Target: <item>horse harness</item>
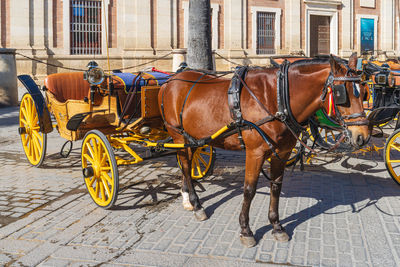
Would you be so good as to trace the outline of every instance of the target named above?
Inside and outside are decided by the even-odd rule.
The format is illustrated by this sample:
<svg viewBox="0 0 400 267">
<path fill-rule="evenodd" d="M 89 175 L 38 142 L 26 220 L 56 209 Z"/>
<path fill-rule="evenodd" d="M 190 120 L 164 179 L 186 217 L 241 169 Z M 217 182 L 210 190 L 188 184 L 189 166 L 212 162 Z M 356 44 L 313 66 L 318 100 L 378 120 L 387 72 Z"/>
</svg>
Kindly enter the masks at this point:
<svg viewBox="0 0 400 267">
<path fill-rule="evenodd" d="M 288 70 L 291 64 L 286 59 L 280 66 L 277 75 L 277 98 L 278 110 L 274 115 L 263 105 L 244 81 L 249 68 L 246 66 L 237 67 L 232 78 L 228 91 L 228 104 L 232 120 L 233 120 L 228 126 L 228 131 L 221 136 L 226 137 L 237 133 L 242 150 L 245 147 L 241 132 L 248 129 L 255 129 L 271 149 L 275 156 L 280 159 L 273 146 L 271 140 L 259 126 L 272 121 L 277 120 L 285 124 L 290 131 L 304 146 L 312 151 L 302 140 L 298 138 L 298 135 L 306 130 L 307 121 L 300 123 L 296 120 L 291 110 L 290 103 L 289 93 Z M 330 87 L 335 98 L 334 105 L 338 115 L 337 118 L 347 137 L 351 134 L 347 129 L 347 126 L 360 125 L 368 125 L 368 120 L 346 122 L 346 120 L 366 117 L 364 112 L 351 114 L 342 116 L 337 109 L 337 105 L 344 105 L 348 100 L 345 84 L 334 85 L 334 81 L 349 82 L 357 83 L 361 81 L 360 76 L 347 76 L 352 71 L 349 67 L 346 76 L 336 77 L 330 72 L 323 89 L 321 98 L 324 102 Z M 196 81 L 191 81 L 193 84 L 187 93 L 179 115 L 180 125 L 176 127 L 170 124 L 165 120 L 164 107 L 164 99 L 165 89 L 162 94 L 161 114 L 165 124 L 185 137 L 188 143 L 186 147 L 201 147 L 212 141 L 211 137 L 197 139 L 189 135 L 183 128 L 183 111 L 190 94 L 197 83 L 200 83 L 202 78 L 209 73 L 204 72 Z M 250 122 L 244 119 L 241 111 L 240 96 L 243 88 L 245 88 L 251 96 L 268 115 L 255 123 Z"/>
</svg>

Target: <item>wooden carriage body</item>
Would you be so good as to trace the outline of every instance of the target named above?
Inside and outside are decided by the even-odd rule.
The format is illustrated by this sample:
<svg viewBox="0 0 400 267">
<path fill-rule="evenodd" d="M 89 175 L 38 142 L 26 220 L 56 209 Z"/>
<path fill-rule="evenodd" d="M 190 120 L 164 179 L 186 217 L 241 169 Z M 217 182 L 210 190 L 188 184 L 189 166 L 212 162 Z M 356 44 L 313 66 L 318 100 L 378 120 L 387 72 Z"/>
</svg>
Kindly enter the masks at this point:
<svg viewBox="0 0 400 267">
<path fill-rule="evenodd" d="M 127 110 L 121 123 L 120 124 L 121 113 L 128 96 L 128 91 L 131 84 L 126 84 L 123 78 L 131 75 L 131 82 L 137 76 L 134 74 L 114 75 L 107 78 L 112 79 L 113 89 L 111 93 L 108 88 L 108 82 L 103 82 L 93 93 L 93 98 L 91 94 L 90 84 L 85 80 L 82 72 L 75 72 L 73 73 L 62 73 L 49 75 L 44 81 L 47 107 L 57 122 L 56 127 L 62 137 L 68 140 L 73 141 L 79 140 L 83 138 L 87 132 L 93 129 L 97 129 L 106 135 L 118 132 L 118 128 L 124 128 L 125 131 L 130 131 L 137 132 L 141 126 L 145 124 L 150 127 L 161 127 L 162 123 L 158 106 L 158 92 L 160 88 L 160 82 L 155 79 L 149 79 L 140 86 L 139 90 L 132 90 L 134 95 L 133 100 Z M 68 129 L 68 123 L 74 116 L 78 116 L 83 113 L 84 118 L 76 130 Z M 127 120 L 134 112 L 135 118 L 125 127 L 124 119 Z M 140 77 L 146 77 L 145 73 Z"/>
</svg>

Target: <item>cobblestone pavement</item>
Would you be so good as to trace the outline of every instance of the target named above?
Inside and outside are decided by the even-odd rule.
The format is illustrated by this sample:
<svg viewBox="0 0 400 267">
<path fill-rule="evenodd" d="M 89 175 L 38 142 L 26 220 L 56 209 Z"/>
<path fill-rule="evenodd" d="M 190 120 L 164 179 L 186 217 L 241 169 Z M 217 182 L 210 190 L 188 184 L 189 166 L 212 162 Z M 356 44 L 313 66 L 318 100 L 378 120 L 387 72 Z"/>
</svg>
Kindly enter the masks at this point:
<svg viewBox="0 0 400 267">
<path fill-rule="evenodd" d="M 119 168 L 121 179 L 119 197 L 113 210 L 104 210 L 97 207 L 89 197 L 84 186 L 80 166 L 80 142 L 76 142 L 69 158 L 63 160 L 58 153 L 64 141 L 57 133 L 49 133 L 47 154 L 43 168 L 30 167 L 23 153 L 17 132 L 18 108 L 2 108 L 0 112 L 0 228 L 0 265 L 23 266 L 256 266 L 274 265 L 317 266 L 400 266 L 400 187 L 394 183 L 387 173 L 380 153 L 354 154 L 341 157 L 314 158 L 311 165 L 307 165 L 304 172 L 287 169 L 280 204 L 280 217 L 292 240 L 286 243 L 276 243 L 271 236 L 271 227 L 267 218 L 269 198 L 269 186 L 261 176 L 256 196 L 252 204 L 250 222 L 258 243 L 256 247 L 248 249 L 240 245 L 238 216 L 242 199 L 242 188 L 244 172 L 244 154 L 218 150 L 214 175 L 197 185 L 197 190 L 209 217 L 207 221 L 197 222 L 191 212 L 183 210 L 179 193 L 180 173 L 173 156 L 153 160 L 137 165 Z"/>
</svg>

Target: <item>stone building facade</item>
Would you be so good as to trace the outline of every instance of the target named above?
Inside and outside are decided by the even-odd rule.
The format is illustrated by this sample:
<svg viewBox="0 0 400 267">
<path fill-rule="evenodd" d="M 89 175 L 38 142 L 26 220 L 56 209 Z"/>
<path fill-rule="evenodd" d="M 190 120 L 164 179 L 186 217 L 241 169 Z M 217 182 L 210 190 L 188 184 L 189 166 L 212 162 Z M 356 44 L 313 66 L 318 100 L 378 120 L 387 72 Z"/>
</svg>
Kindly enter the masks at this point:
<svg viewBox="0 0 400 267">
<path fill-rule="evenodd" d="M 18 73 L 30 73 L 39 78 L 50 73 L 65 71 L 56 66 L 64 66 L 83 69 L 88 61 L 93 59 L 107 69 L 107 46 L 111 69 L 133 66 L 150 61 L 155 61 L 126 71 L 133 71 L 152 66 L 169 71 L 174 69 L 172 58 L 182 56 L 186 48 L 189 0 L 0 0 L 1 18 L 1 47 L 16 48 L 18 53 L 55 65 L 55 66 L 43 65 L 17 54 L 17 65 Z M 388 56 L 400 56 L 399 29 L 399 0 L 211 0 L 212 47 L 215 52 L 215 63 L 218 70 L 230 69 L 236 63 L 267 64 L 270 56 L 302 53 L 308 56 L 332 53 L 346 58 L 354 51 L 385 51 Z"/>
</svg>

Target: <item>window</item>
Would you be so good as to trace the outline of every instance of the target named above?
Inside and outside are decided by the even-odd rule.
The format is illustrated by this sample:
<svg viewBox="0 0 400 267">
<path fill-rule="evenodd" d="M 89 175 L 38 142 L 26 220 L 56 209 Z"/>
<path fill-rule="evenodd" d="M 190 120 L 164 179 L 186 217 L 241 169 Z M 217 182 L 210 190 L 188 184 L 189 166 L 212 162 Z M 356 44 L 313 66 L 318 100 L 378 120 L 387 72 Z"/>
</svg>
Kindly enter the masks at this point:
<svg viewBox="0 0 400 267">
<path fill-rule="evenodd" d="M 269 12 L 257 12 L 257 39 L 256 54 L 274 54 L 275 52 L 275 13 Z"/>
<path fill-rule="evenodd" d="M 102 50 L 102 36 L 101 1 L 95 0 L 70 0 L 70 53 L 73 55 L 86 55 L 101 54 Z"/>
</svg>

